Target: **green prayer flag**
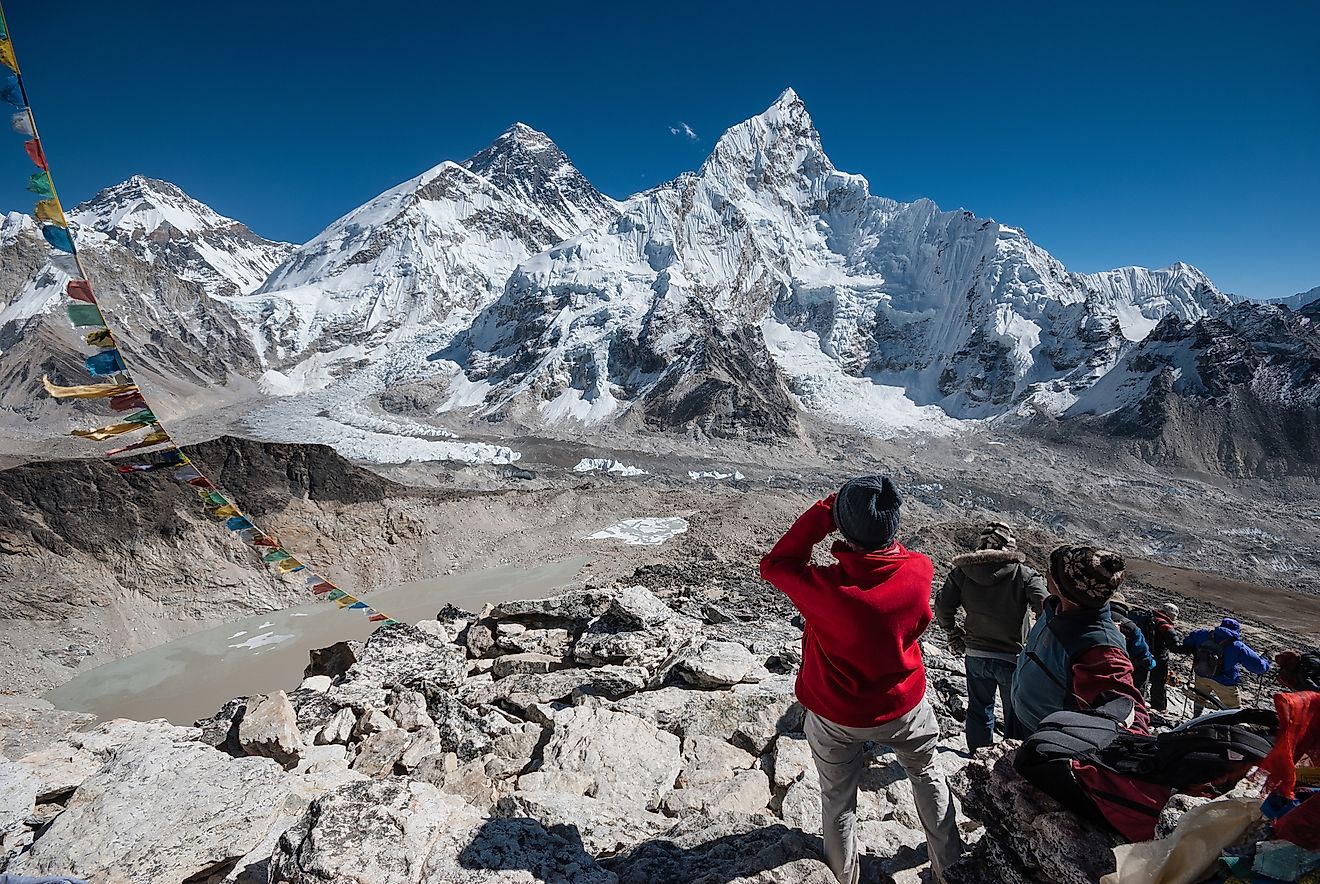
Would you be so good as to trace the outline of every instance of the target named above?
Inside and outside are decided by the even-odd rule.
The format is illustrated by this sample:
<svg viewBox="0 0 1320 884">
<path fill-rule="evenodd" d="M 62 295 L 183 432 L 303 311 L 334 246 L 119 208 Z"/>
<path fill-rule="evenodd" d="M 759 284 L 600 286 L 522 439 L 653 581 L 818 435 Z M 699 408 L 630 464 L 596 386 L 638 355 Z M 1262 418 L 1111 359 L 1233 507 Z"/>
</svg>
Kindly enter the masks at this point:
<svg viewBox="0 0 1320 884">
<path fill-rule="evenodd" d="M 215 507 L 222 506 L 230 502 L 224 496 L 217 492 L 212 491 L 207 493 L 203 499 L 207 505 Z"/>
<path fill-rule="evenodd" d="M 105 326 L 105 320 L 96 304 L 72 303 L 67 306 L 68 318 L 74 327 L 80 327 Z"/>
<path fill-rule="evenodd" d="M 262 561 L 268 563 L 274 563 L 291 558 L 289 553 L 281 549 L 277 549 L 263 556 Z"/>
<path fill-rule="evenodd" d="M 135 423 L 145 425 L 154 424 L 158 422 L 156 417 L 150 409 L 144 409 L 124 419 L 125 423 Z"/>
<path fill-rule="evenodd" d="M 43 198 L 53 198 L 54 194 L 53 186 L 48 172 L 42 171 L 31 176 L 26 189 L 31 192 Z"/>
<path fill-rule="evenodd" d="M 339 589 L 335 589 L 325 595 L 326 600 L 335 601 L 341 599 L 347 596 L 347 593 Z"/>
</svg>

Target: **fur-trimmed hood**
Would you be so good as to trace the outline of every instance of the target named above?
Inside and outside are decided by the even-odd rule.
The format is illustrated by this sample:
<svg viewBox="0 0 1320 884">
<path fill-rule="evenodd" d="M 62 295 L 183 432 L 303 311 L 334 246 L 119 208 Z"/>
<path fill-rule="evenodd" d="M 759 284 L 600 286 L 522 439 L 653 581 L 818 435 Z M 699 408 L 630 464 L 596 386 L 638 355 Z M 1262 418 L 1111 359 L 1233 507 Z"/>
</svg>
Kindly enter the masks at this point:
<svg viewBox="0 0 1320 884">
<path fill-rule="evenodd" d="M 955 567 L 960 568 L 967 566 L 991 564 L 1023 563 L 1027 560 L 1025 554 L 1016 550 L 1005 550 L 987 549 L 965 553 L 954 557 L 951 564 Z"/>
</svg>

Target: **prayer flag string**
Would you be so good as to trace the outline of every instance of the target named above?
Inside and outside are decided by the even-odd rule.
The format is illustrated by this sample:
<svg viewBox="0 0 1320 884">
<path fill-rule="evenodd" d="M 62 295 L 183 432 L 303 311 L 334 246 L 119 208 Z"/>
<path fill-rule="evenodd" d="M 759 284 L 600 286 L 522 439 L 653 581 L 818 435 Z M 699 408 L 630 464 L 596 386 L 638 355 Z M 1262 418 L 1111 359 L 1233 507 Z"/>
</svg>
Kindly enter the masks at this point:
<svg viewBox="0 0 1320 884">
<path fill-rule="evenodd" d="M 47 393 L 56 399 L 107 400 L 110 409 L 119 415 L 116 423 L 90 429 L 72 430 L 72 435 L 99 442 L 143 432 L 143 436 L 105 452 L 106 458 L 147 449 L 142 462 L 114 461 L 116 469 L 123 474 L 171 471 L 174 478 L 192 488 L 210 514 L 261 556 L 260 560 L 278 575 L 298 574 L 313 597 L 335 603 L 341 609 L 360 611 L 371 622 L 391 627 L 400 623 L 343 590 L 288 552 L 276 538 L 260 529 L 240 507 L 201 472 L 167 432 L 132 375 L 93 290 L 77 250 L 75 233 L 60 201 L 26 91 L 3 9 L 0 3 L 0 104 L 9 104 L 12 130 L 24 138 L 23 149 L 37 170 L 29 179 L 26 189 L 37 197 L 32 214 L 52 251 L 50 265 L 68 276 L 66 310 L 71 325 L 81 330 L 86 344 L 99 350 L 85 358 L 85 369 L 98 383 L 69 386 L 57 385 L 44 376 L 42 380 Z"/>
</svg>

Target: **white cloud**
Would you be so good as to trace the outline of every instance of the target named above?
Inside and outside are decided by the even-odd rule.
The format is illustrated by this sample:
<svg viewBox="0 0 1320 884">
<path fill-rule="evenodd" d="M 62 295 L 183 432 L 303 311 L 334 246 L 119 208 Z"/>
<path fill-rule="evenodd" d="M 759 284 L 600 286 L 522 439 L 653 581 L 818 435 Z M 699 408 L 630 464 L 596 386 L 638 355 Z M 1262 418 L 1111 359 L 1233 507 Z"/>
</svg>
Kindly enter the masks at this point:
<svg viewBox="0 0 1320 884">
<path fill-rule="evenodd" d="M 690 141 L 698 141 L 699 137 L 695 131 L 685 122 L 681 122 L 676 126 L 670 126 L 669 130 L 672 135 L 684 137 Z"/>
</svg>

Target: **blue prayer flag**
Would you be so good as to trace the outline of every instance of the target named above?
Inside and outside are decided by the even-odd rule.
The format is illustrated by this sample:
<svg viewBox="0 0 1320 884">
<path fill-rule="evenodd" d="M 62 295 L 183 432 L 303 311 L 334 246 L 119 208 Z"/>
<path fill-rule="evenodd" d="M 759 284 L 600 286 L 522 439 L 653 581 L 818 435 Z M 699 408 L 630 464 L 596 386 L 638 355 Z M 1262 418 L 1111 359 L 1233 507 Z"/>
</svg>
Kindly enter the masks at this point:
<svg viewBox="0 0 1320 884">
<path fill-rule="evenodd" d="M 45 225 L 42 229 L 43 236 L 50 245 L 58 250 L 74 254 L 75 248 L 68 228 L 52 225 Z"/>
</svg>

